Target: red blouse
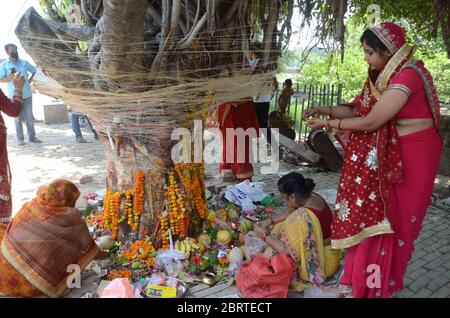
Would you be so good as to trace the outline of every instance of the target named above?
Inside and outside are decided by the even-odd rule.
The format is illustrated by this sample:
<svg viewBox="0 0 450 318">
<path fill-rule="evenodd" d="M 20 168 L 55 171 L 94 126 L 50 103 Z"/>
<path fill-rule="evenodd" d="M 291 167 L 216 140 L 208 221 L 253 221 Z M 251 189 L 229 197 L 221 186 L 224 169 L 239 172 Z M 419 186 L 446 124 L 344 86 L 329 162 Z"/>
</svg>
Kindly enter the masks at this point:
<svg viewBox="0 0 450 318">
<path fill-rule="evenodd" d="M 331 210 L 329 206 L 325 200 L 319 195 L 317 193 L 313 193 L 319 196 L 322 200 L 324 205 L 324 207 L 322 210 L 318 210 L 310 207 L 305 207 L 310 210 L 316 215 L 319 220 L 322 229 L 323 239 L 325 240 L 331 238 L 331 231 L 332 217 L 333 215 Z"/>
<path fill-rule="evenodd" d="M 396 118 L 432 118 L 432 114 L 428 105 L 423 83 L 417 72 L 410 68 L 404 68 L 390 81 L 388 89 L 399 89 L 406 93 L 409 97 L 407 101 L 400 111 L 397 113 Z"/>
</svg>

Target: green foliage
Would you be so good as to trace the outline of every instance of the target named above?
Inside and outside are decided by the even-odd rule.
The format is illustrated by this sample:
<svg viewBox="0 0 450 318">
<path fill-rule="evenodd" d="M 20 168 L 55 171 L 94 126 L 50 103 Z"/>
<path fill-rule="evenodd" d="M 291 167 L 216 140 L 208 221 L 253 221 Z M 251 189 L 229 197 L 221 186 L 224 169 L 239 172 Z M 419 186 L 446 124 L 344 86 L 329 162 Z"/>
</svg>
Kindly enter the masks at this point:
<svg viewBox="0 0 450 318">
<path fill-rule="evenodd" d="M 62 17 L 67 17 L 68 15 L 68 9 L 72 2 L 71 0 L 40 0 L 40 3 L 39 1 L 41 7 L 44 11 L 44 16 L 45 18 L 49 18 L 50 16 L 49 12 L 47 10 L 48 7 L 46 3 L 48 2 L 48 3 L 55 12 Z"/>
<path fill-rule="evenodd" d="M 450 88 L 449 84 L 450 72 L 450 59 L 447 58 L 447 54 L 443 49 L 439 50 L 436 50 L 432 48 L 428 49 L 422 46 L 415 53 L 415 58 L 419 60 L 423 60 L 425 64 L 425 67 L 429 70 L 433 77 L 433 81 L 436 87 L 438 94 L 439 100 L 448 103 L 450 102 Z"/>
<path fill-rule="evenodd" d="M 343 92 L 342 101 L 344 102 L 352 100 L 354 96 L 359 94 L 367 77 L 367 65 L 365 61 L 359 39 L 364 29 L 364 25 L 357 23 L 358 19 L 351 19 L 347 24 L 347 28 L 344 60 L 341 64 L 339 53 L 329 54 L 313 51 L 299 71 L 300 75 L 295 79 L 300 85 L 313 83 L 324 84 L 343 84 Z M 450 74 L 450 61 L 447 57 L 442 40 L 430 40 L 425 38 L 421 38 L 420 45 L 414 55 L 415 58 L 424 61 L 425 65 L 432 75 L 441 101 L 450 101 L 450 94 L 448 82 Z M 301 52 L 289 51 L 279 61 L 279 68 L 280 72 L 284 73 L 293 65 L 299 65 L 301 62 Z M 279 77 L 289 77 L 288 73 Z M 410 40 L 411 44 L 415 46 L 414 40 Z M 411 33 L 409 29 L 406 29 L 407 34 Z"/>
</svg>

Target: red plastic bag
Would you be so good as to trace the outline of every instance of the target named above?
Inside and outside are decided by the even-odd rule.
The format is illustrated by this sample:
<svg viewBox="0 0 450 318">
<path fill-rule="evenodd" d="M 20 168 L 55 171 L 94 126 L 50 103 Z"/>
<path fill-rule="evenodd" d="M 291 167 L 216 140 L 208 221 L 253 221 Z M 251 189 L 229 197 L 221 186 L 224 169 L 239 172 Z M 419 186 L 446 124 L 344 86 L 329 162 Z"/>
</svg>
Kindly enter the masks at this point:
<svg viewBox="0 0 450 318">
<path fill-rule="evenodd" d="M 295 265 L 291 258 L 286 254 L 279 254 L 271 258 L 268 258 L 260 255 L 256 256 L 253 261 L 244 263 L 237 274 L 236 279 L 236 285 L 239 292 L 246 298 L 286 298 L 290 282 L 295 269 Z"/>
</svg>

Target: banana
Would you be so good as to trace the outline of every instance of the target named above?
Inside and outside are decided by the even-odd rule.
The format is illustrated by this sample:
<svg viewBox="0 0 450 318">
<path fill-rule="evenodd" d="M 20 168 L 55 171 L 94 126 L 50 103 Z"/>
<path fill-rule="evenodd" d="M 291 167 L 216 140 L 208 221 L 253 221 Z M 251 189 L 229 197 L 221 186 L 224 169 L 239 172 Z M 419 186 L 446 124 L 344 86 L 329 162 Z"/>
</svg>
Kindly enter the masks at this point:
<svg viewBox="0 0 450 318">
<path fill-rule="evenodd" d="M 175 243 L 175 248 L 176 250 L 180 250 L 180 242 L 178 239 Z"/>
<path fill-rule="evenodd" d="M 185 253 L 185 257 L 188 258 L 189 258 L 191 250 L 190 251 L 190 246 L 186 241 L 182 241 L 181 243 L 183 252 Z"/>
<path fill-rule="evenodd" d="M 183 241 L 181 241 L 181 250 L 186 253 L 187 251 L 187 247 L 185 242 Z"/>
<path fill-rule="evenodd" d="M 192 241 L 188 240 L 186 243 L 188 247 L 190 253 L 191 252 L 193 251 Z"/>
<path fill-rule="evenodd" d="M 186 242 L 189 247 L 190 252 L 191 251 L 195 250 L 196 246 L 192 240 L 185 240 L 188 242 Z"/>
</svg>

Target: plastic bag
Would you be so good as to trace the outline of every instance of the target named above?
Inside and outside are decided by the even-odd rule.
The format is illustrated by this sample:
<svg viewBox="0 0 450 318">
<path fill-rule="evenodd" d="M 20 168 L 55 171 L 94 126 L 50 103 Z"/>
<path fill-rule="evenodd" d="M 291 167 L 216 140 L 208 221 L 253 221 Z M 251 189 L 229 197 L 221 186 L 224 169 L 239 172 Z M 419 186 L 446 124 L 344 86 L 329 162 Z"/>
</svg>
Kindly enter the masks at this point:
<svg viewBox="0 0 450 318">
<path fill-rule="evenodd" d="M 148 283 L 149 284 L 151 285 L 164 286 L 166 285 L 166 275 L 163 273 L 154 273 L 150 278 L 150 279 Z"/>
<path fill-rule="evenodd" d="M 291 258 L 286 253 L 281 253 L 269 258 L 259 255 L 254 258 L 251 262 L 245 262 L 236 274 L 236 289 L 247 298 L 285 298 L 288 293 L 288 289 L 292 275 L 295 270 L 295 265 Z"/>
<path fill-rule="evenodd" d="M 185 254 L 180 251 L 171 249 L 161 252 L 157 253 L 156 258 L 156 264 L 158 268 L 165 271 L 169 276 L 173 277 L 177 277 L 179 272 L 181 272 L 183 268 L 182 260 L 185 259 Z"/>
<path fill-rule="evenodd" d="M 239 206 L 241 206 L 242 210 L 247 211 L 253 211 L 255 208 L 255 206 L 250 198 L 242 191 L 236 187 L 234 186 L 227 186 L 227 188 L 225 194 L 225 198 L 229 201 Z"/>
<path fill-rule="evenodd" d="M 268 195 L 267 194 L 264 190 L 264 186 L 266 185 L 262 182 L 251 182 L 248 180 L 246 180 L 236 185 L 235 187 L 246 194 L 253 202 L 259 202 Z"/>
<path fill-rule="evenodd" d="M 251 260 L 265 249 L 266 245 L 266 244 L 262 239 L 258 237 L 254 231 L 251 231 L 246 234 L 244 241 L 245 241 L 245 257 L 247 260 Z"/>
<path fill-rule="evenodd" d="M 235 247 L 229 252 L 228 259 L 230 263 L 230 264 L 228 268 L 228 273 L 233 276 L 237 269 L 239 269 L 243 262 L 243 258 L 244 256 L 242 251 L 239 247 Z"/>
<path fill-rule="evenodd" d="M 132 288 L 130 282 L 128 278 L 117 278 L 113 280 L 112 279 L 111 283 L 106 286 L 102 293 L 101 298 L 135 298 L 135 294 L 133 293 Z"/>
</svg>

